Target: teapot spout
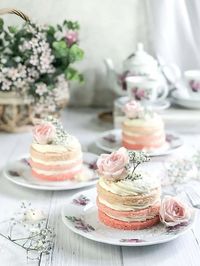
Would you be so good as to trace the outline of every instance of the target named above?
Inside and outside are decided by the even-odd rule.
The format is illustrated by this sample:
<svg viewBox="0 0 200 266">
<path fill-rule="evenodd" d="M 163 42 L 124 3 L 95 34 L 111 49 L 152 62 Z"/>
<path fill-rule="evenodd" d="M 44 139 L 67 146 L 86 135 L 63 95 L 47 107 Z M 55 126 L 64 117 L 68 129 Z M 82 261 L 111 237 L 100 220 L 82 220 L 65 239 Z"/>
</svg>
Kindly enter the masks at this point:
<svg viewBox="0 0 200 266">
<path fill-rule="evenodd" d="M 113 62 L 110 58 L 106 58 L 105 60 L 104 58 L 104 61 L 107 71 L 108 74 L 114 72 L 115 74 L 115 70 Z"/>
<path fill-rule="evenodd" d="M 114 67 L 113 61 L 109 58 L 105 59 L 104 58 L 104 62 L 106 66 L 108 78 L 110 85 L 110 89 L 112 89 L 116 94 L 120 96 L 123 96 L 127 93 L 123 91 L 122 86 L 121 75 L 118 75 Z"/>
</svg>

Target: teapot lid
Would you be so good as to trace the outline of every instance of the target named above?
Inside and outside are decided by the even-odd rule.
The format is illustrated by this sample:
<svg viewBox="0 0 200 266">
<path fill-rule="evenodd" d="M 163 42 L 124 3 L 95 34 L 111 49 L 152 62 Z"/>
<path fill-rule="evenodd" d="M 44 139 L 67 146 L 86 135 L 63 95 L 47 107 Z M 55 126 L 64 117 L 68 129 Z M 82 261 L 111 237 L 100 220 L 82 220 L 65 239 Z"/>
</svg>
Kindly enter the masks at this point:
<svg viewBox="0 0 200 266">
<path fill-rule="evenodd" d="M 144 50 L 144 46 L 141 42 L 137 44 L 136 52 L 128 57 L 127 61 L 130 63 L 131 61 L 131 65 L 146 65 L 157 66 L 157 61 L 149 54 Z"/>
</svg>

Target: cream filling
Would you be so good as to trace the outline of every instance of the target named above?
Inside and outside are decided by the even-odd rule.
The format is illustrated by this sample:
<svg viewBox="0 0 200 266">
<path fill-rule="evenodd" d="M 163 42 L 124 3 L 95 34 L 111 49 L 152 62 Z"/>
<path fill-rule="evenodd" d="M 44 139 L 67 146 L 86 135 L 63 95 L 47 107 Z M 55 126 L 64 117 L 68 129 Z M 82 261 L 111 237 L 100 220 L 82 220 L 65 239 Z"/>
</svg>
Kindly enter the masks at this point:
<svg viewBox="0 0 200 266">
<path fill-rule="evenodd" d="M 69 169 L 63 170 L 64 169 L 60 170 L 44 170 L 33 167 L 32 169 L 39 174 L 40 174 L 44 175 L 43 174 L 47 176 L 52 175 L 67 174 L 71 172 L 72 172 L 76 171 L 81 170 L 82 166 L 82 164 L 81 164 L 77 166 Z"/>
<path fill-rule="evenodd" d="M 98 198 L 99 202 L 104 205 L 114 210 L 119 211 L 132 211 L 141 210 L 149 207 L 160 203 L 160 197 L 158 196 L 154 201 L 149 204 L 134 205 L 128 206 L 130 205 L 114 204 L 109 203 L 103 199 L 99 197 Z"/>
<path fill-rule="evenodd" d="M 49 144 L 50 145 L 45 145 L 34 143 L 32 143 L 32 145 L 33 149 L 34 149 L 39 152 L 44 153 L 52 152 L 55 153 L 61 153 L 73 151 L 77 150 L 81 150 L 81 147 L 79 143 L 76 144 L 73 148 L 72 150 L 72 147 L 70 147 L 66 146 Z"/>
<path fill-rule="evenodd" d="M 82 153 L 80 156 L 73 160 L 58 161 L 60 160 L 54 161 L 51 160 L 45 161 L 31 156 L 31 160 L 36 163 L 39 163 L 45 165 L 66 165 L 66 166 L 74 163 L 81 160 L 82 158 Z"/>
<path fill-rule="evenodd" d="M 140 222 L 145 221 L 151 219 L 152 219 L 157 215 L 143 215 L 139 216 L 127 217 L 115 216 L 108 214 L 105 212 L 105 214 L 111 218 L 126 222 Z"/>
<path fill-rule="evenodd" d="M 127 129 L 123 129 L 123 133 L 127 135 L 127 136 L 134 137 L 150 137 L 148 136 L 157 137 L 162 137 L 164 135 L 164 131 L 163 130 L 159 130 L 156 132 L 151 133 L 147 132 L 140 132 L 142 133 L 134 132 L 136 131 L 130 129 L 129 132 Z"/>
<path fill-rule="evenodd" d="M 141 178 L 133 179 L 134 180 L 125 179 L 117 182 L 109 181 L 102 177 L 100 177 L 99 181 L 99 185 L 104 189 L 113 193 L 116 194 L 123 196 L 135 195 L 146 194 L 151 194 L 152 190 L 156 188 L 160 188 L 160 180 L 155 176 L 150 176 L 152 175 L 145 173 L 147 172 L 140 172 L 141 174 Z"/>
<path fill-rule="evenodd" d="M 158 115 L 156 113 L 153 117 L 149 117 L 146 119 L 138 118 L 140 119 L 128 119 L 124 120 L 123 124 L 127 126 L 144 127 L 151 129 L 151 128 L 154 129 L 158 128 L 158 129 L 162 127 L 163 129 L 164 125 L 162 118 Z"/>
</svg>

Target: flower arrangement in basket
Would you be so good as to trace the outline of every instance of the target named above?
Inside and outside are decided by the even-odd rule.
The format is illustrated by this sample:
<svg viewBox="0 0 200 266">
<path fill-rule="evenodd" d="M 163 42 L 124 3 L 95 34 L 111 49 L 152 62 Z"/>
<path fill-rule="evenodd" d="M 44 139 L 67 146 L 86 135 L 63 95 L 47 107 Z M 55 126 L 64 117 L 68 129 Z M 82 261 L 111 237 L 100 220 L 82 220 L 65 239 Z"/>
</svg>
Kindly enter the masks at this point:
<svg viewBox="0 0 200 266">
<path fill-rule="evenodd" d="M 65 21 L 60 25 L 55 26 L 49 25 L 41 26 L 31 22 L 22 12 L 16 10 L 4 9 L 2 13 L 0 9 L 0 14 L 5 13 L 15 13 L 27 21 L 23 26 L 19 28 L 12 26 L 6 28 L 2 19 L 0 19 L 0 129 L 11 131 L 15 131 L 17 127 L 30 123 L 34 117 L 39 117 L 51 114 L 58 114 L 61 109 L 65 106 L 69 98 L 69 80 L 83 81 L 83 76 L 75 68 L 71 67 L 72 64 L 83 59 L 83 51 L 78 44 L 78 36 L 79 26 L 78 22 Z"/>
</svg>

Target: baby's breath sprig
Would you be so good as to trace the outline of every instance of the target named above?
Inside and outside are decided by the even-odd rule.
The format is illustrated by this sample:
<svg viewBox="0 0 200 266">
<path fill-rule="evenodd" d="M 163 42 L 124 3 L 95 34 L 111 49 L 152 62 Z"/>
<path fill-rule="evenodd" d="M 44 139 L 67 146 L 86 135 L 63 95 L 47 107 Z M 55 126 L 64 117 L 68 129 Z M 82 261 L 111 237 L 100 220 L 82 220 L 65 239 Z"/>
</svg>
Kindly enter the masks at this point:
<svg viewBox="0 0 200 266">
<path fill-rule="evenodd" d="M 129 151 L 129 161 L 131 164 L 133 168 L 133 171 L 135 171 L 135 170 L 141 163 L 148 162 L 150 159 L 148 155 L 144 152 Z"/>
<path fill-rule="evenodd" d="M 126 167 L 126 169 L 132 171 L 131 174 L 128 175 L 126 179 L 127 179 L 131 180 L 142 177 L 140 176 L 142 175 L 134 173 L 137 167 L 141 164 L 149 161 L 150 159 L 148 155 L 144 152 L 129 151 L 129 162 Z"/>
<path fill-rule="evenodd" d="M 54 141 L 53 142 L 53 143 L 58 145 L 61 144 L 63 145 L 67 143 L 67 139 L 69 136 L 69 135 L 64 129 L 60 121 L 57 119 L 51 116 L 48 116 L 46 120 L 46 121 L 51 123 L 55 126 L 56 130 L 56 136 Z"/>
<path fill-rule="evenodd" d="M 7 220 L 0 223 L 0 224 L 6 231 L 5 235 L 1 230 L 0 236 L 6 239 L 15 245 L 21 248 L 26 251 L 27 261 L 32 260 L 38 261 L 38 265 L 40 265 L 41 259 L 42 256 L 46 256 L 50 255 L 50 254 L 53 249 L 55 237 L 54 228 L 48 226 L 48 217 L 45 217 L 42 211 L 35 209 L 31 208 L 31 203 L 27 203 L 21 202 L 20 210 L 12 215 L 14 216 Z"/>
</svg>

